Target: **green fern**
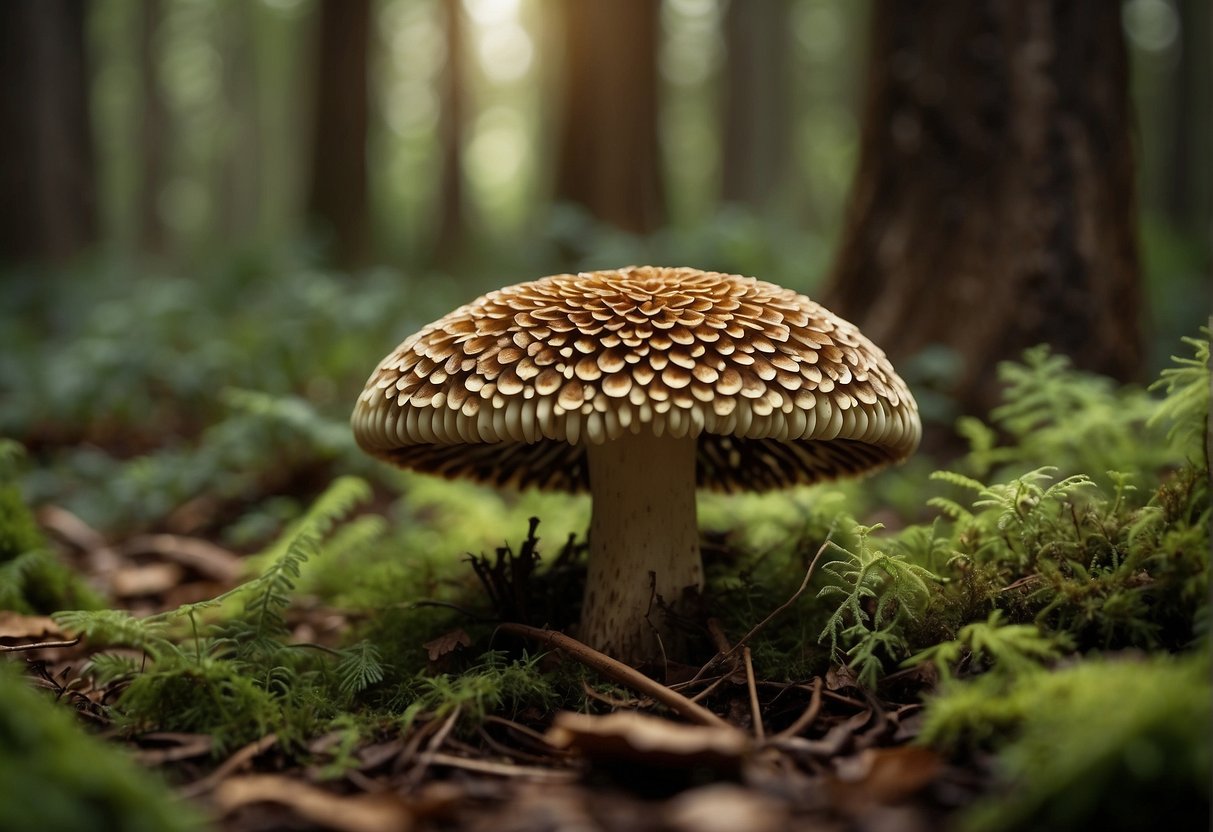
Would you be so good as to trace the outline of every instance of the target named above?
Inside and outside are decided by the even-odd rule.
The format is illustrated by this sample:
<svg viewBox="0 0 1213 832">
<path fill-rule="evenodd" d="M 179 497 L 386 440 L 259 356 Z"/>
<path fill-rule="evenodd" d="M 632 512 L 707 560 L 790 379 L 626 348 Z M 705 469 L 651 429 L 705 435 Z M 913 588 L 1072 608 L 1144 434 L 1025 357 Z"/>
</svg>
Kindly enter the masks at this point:
<svg viewBox="0 0 1213 832">
<path fill-rule="evenodd" d="M 931 597 L 930 584 L 938 581 L 938 576 L 900 554 L 891 554 L 875 548 L 870 543 L 871 532 L 881 527 L 857 525 L 854 530 L 857 542 L 853 551 L 834 544 L 830 544 L 844 558 L 826 563 L 823 570 L 838 582 L 825 587 L 817 594 L 819 599 L 842 596 L 840 603 L 827 620 L 818 638 L 819 642 L 829 641 L 831 654 L 842 660 L 844 652 L 839 645 L 847 645 L 846 655 L 863 660 L 864 682 L 873 682 L 879 670 L 875 654 L 881 649 L 891 658 L 896 658 L 904 646 L 904 640 L 893 628 L 905 620 L 916 621 L 926 609 Z"/>
<path fill-rule="evenodd" d="M 371 643 L 365 640 L 340 651 L 340 658 L 334 669 L 338 677 L 338 688 L 343 694 L 350 695 L 357 694 L 384 679 L 384 669 L 381 659 L 380 651 Z"/>
<path fill-rule="evenodd" d="M 1148 421 L 1150 426 L 1168 424 L 1168 439 L 1195 459 L 1205 452 L 1209 417 L 1210 391 L 1209 359 L 1210 353 L 1210 327 L 1202 327 L 1203 338 L 1184 337 L 1183 341 L 1193 348 L 1193 357 L 1172 356 L 1172 360 L 1177 366 L 1165 369 L 1149 390 L 1162 390 L 1166 395 Z"/>
<path fill-rule="evenodd" d="M 993 668 L 1001 672 L 1018 673 L 1032 670 L 1059 658 L 1065 648 L 1069 646 L 1067 638 L 1061 634 L 1046 635 L 1035 625 L 1014 625 L 1005 623 L 1003 611 L 993 610 L 986 621 L 971 623 L 961 628 L 956 639 L 938 643 L 913 655 L 904 661 L 903 666 L 913 666 L 928 661 L 933 662 L 942 676 L 950 675 L 966 657 L 973 668 Z"/>
</svg>

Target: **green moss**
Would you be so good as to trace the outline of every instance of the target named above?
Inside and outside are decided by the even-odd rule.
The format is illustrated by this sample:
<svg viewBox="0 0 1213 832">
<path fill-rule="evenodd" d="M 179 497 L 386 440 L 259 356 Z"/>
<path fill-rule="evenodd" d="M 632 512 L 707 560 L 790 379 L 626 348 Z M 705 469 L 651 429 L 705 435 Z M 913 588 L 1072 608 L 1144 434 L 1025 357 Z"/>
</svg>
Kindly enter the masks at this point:
<svg viewBox="0 0 1213 832">
<path fill-rule="evenodd" d="M 0 762 L 0 829 L 54 832 L 83 832 L 118 830 L 125 832 L 174 832 L 201 828 L 200 819 L 187 807 L 180 804 L 154 776 L 137 768 L 122 752 L 84 733 L 75 723 L 68 708 L 55 705 L 29 688 L 8 666 L 0 665 Z"/>
<path fill-rule="evenodd" d="M 0 439 L 0 608 L 28 614 L 46 614 L 67 608 L 95 608 L 101 605 L 100 599 L 65 565 L 59 562 L 52 553 L 20 491 L 11 481 L 15 460 L 21 453 L 19 444 Z"/>
<path fill-rule="evenodd" d="M 1001 785 L 996 795 L 977 804 L 964 816 L 963 828 L 980 832 L 1015 830 L 1136 830 L 1153 828 L 1165 818 L 1167 828 L 1188 829 L 1205 828 L 1209 819 L 1211 763 L 1210 664 L 1207 652 L 1177 658 L 1169 656 L 1093 659 L 1053 672 L 989 675 L 973 681 L 948 683 L 928 704 L 921 741 L 949 751 L 977 748 L 997 749 L 996 769 Z"/>
</svg>

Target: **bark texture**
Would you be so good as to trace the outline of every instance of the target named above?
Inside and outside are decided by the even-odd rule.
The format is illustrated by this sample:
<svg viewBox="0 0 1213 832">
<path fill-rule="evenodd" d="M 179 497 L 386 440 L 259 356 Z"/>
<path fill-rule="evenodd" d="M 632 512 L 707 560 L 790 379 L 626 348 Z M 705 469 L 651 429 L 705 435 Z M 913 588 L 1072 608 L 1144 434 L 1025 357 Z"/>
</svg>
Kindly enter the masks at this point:
<svg viewBox="0 0 1213 832">
<path fill-rule="evenodd" d="M 88 75 L 84 33 L 86 7 L 83 0 L 3 0 L 0 9 L 0 262 L 61 261 L 79 254 L 96 241 L 98 232 L 94 152 L 87 94 Z"/>
<path fill-rule="evenodd" d="M 601 221 L 631 232 L 648 232 L 660 225 L 665 212 L 658 138 L 658 56 L 660 3 L 656 0 L 579 0 L 558 5 L 565 27 L 564 47 L 563 102 L 558 139 L 558 158 L 555 186 L 555 199 L 579 204 Z"/>
<path fill-rule="evenodd" d="M 1078 366 L 1125 380 L 1141 370 L 1141 295 L 1135 220 L 1135 192 L 1126 53 L 1118 4 L 1094 0 L 985 0 L 956 4 L 877 0 L 873 9 L 868 86 L 859 164 L 840 252 L 823 298 L 833 310 L 857 323 L 896 363 L 935 343 L 954 348 L 964 367 L 953 391 L 967 411 L 982 411 L 995 399 L 994 367 L 1000 359 L 1015 358 L 1027 347 L 1044 342 L 1073 357 Z"/>
</svg>

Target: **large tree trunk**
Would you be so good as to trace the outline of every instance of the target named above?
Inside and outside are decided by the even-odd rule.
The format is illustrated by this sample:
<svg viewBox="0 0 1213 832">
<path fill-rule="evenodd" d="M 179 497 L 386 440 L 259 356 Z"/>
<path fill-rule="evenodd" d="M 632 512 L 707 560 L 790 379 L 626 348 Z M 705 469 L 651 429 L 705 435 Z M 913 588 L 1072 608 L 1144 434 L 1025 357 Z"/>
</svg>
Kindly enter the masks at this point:
<svg viewBox="0 0 1213 832">
<path fill-rule="evenodd" d="M 321 0 L 320 6 L 313 150 L 310 193 L 308 203 L 310 216 L 314 224 L 331 242 L 334 261 L 343 268 L 363 265 L 369 257 L 370 241 L 367 158 L 367 138 L 369 111 L 368 84 L 368 64 L 370 29 L 370 0 Z"/>
<path fill-rule="evenodd" d="M 859 165 L 840 252 L 824 299 L 836 312 L 853 320 L 896 361 L 937 343 L 954 349 L 963 364 L 954 392 L 965 410 L 982 411 L 994 400 L 994 365 L 1042 341 L 1071 356 L 1078 366 L 1122 379 L 1134 377 L 1142 366 L 1141 297 L 1135 223 L 1135 193 L 1126 57 L 1118 4 L 1099 0 L 981 0 L 949 4 L 879 0 L 874 4 L 867 98 Z"/>
<path fill-rule="evenodd" d="M 601 221 L 631 232 L 648 232 L 658 226 L 665 215 L 658 137 L 658 92 L 659 0 L 579 0 L 560 4 L 564 22 L 564 92 L 555 187 L 555 198 L 581 205 Z"/>
<path fill-rule="evenodd" d="M 787 177 L 788 154 L 790 133 L 789 8 L 788 0 L 764 0 L 760 2 L 730 1 L 724 22 L 727 56 L 724 77 L 724 99 L 722 197 L 725 201 L 742 203 L 758 208 L 769 207 Z"/>
<path fill-rule="evenodd" d="M 97 240 L 96 191 L 92 134 L 88 105 L 84 28 L 86 7 L 83 0 L 3 0 L 0 4 L 0 262 L 64 260 L 80 253 Z"/>
</svg>

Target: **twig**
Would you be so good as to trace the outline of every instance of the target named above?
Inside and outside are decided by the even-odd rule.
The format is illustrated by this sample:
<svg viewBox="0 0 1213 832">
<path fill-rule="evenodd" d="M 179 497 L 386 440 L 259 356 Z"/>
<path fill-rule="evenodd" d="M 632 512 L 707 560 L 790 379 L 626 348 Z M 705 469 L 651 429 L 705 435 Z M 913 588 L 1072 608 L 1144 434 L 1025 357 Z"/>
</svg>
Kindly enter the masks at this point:
<svg viewBox="0 0 1213 832">
<path fill-rule="evenodd" d="M 179 794 L 184 797 L 191 798 L 198 797 L 210 791 L 227 777 L 276 744 L 278 740 L 276 734 L 269 734 L 245 746 L 233 754 L 208 775 L 179 789 Z"/>
<path fill-rule="evenodd" d="M 500 624 L 497 630 L 518 636 L 539 641 L 554 649 L 559 649 L 605 676 L 648 696 L 686 718 L 700 724 L 718 727 L 732 727 L 729 723 L 712 712 L 665 686 L 658 683 L 630 667 L 562 633 L 515 623 Z"/>
<path fill-rule="evenodd" d="M 0 652 L 14 652 L 40 649 L 44 649 L 68 647 L 80 644 L 81 638 L 79 636 L 74 639 L 69 641 L 53 641 L 14 645 L 0 645 Z"/>
<path fill-rule="evenodd" d="M 577 772 L 567 770 L 515 765 L 469 758 L 465 758 L 443 753 L 436 753 L 430 756 L 430 762 L 434 765 L 456 768 L 470 771 L 507 777 L 526 778 L 553 783 L 570 782 L 578 777 Z"/>
<path fill-rule="evenodd" d="M 790 598 L 770 613 L 761 621 L 752 628 L 727 651 L 719 653 L 706 663 L 691 681 L 696 681 L 726 660 L 731 658 L 773 619 L 796 602 L 806 590 L 813 575 L 818 561 L 831 543 L 833 531 L 832 528 L 813 558 L 799 587 Z"/>
<path fill-rule="evenodd" d="M 545 753 L 559 756 L 569 754 L 566 750 L 553 747 L 543 734 L 527 726 L 506 718 L 495 715 L 487 714 L 483 721 L 487 724 L 498 724 L 528 739 L 544 749 Z"/>
<path fill-rule="evenodd" d="M 694 702 L 700 702 L 708 696 L 727 680 L 731 677 L 731 674 L 723 674 L 718 677 L 710 684 L 698 693 L 689 699 Z"/>
<path fill-rule="evenodd" d="M 752 714 L 753 726 L 755 737 L 759 743 L 765 742 L 765 733 L 755 679 L 752 660 L 752 653 L 749 647 L 743 647 L 742 653 Z"/>
<path fill-rule="evenodd" d="M 407 781 L 410 787 L 416 787 L 424 776 L 426 771 L 433 761 L 439 750 L 453 729 L 461 713 L 462 707 L 457 705 L 446 719 L 427 745 L 425 751 L 421 754 L 416 766 L 410 773 Z"/>
<path fill-rule="evenodd" d="M 777 741 L 797 736 L 810 726 L 816 719 L 821 707 L 822 701 L 823 679 L 817 676 L 812 683 L 812 692 L 809 704 L 803 713 L 789 726 L 775 735 L 773 739 Z"/>
</svg>

